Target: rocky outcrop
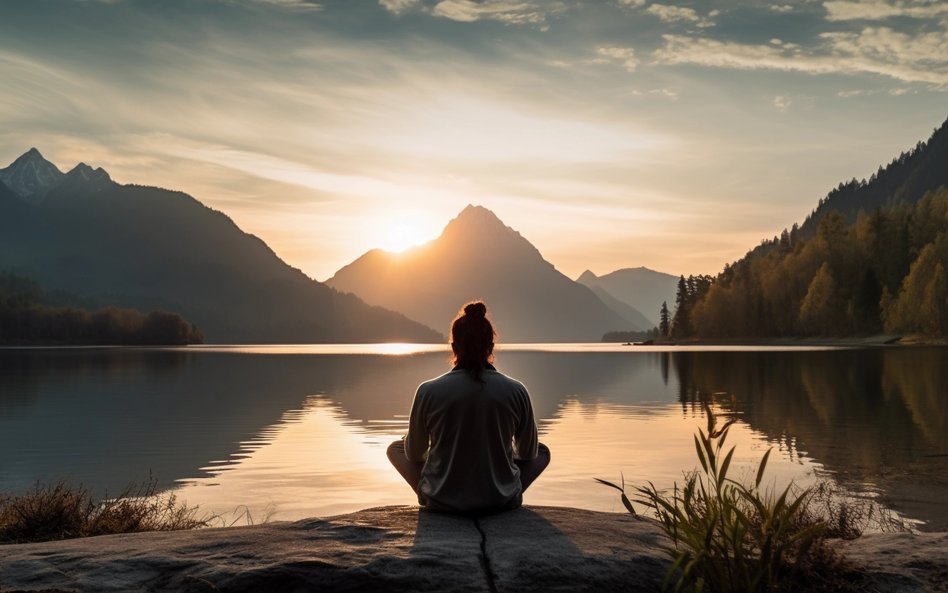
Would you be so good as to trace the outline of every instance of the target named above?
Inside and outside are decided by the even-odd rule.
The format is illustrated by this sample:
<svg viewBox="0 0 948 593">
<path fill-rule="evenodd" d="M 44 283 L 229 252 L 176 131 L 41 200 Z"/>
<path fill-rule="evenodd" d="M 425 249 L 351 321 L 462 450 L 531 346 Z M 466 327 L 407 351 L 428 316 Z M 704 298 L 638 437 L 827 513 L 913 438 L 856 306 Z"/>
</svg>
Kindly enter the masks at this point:
<svg viewBox="0 0 948 593">
<path fill-rule="evenodd" d="M 853 572 L 856 579 L 866 585 L 865 590 L 882 593 L 948 593 L 948 532 L 933 533 L 884 533 L 868 534 L 854 540 L 841 542 L 837 549 Z"/>
<path fill-rule="evenodd" d="M 383 507 L 330 518 L 247 527 L 109 536 L 38 544 L 0 546 L 0 591 L 91 591 L 114 592 L 143 591 L 231 592 L 296 591 L 462 592 L 529 591 L 657 591 L 668 564 L 659 547 L 663 537 L 653 524 L 622 515 L 562 508 L 532 507 L 478 519 L 421 511 L 416 507 Z"/>
<path fill-rule="evenodd" d="M 110 536 L 36 544 L 0 546 L 0 592 L 146 591 L 221 592 L 293 591 L 392 592 L 523 592 L 589 591 L 658 592 L 669 563 L 660 547 L 667 542 L 653 522 L 624 515 L 563 508 L 533 507 L 477 519 L 421 511 L 416 507 L 384 507 L 328 518 L 246 527 Z M 948 579 L 948 534 L 879 534 L 839 544 L 851 567 L 880 593 L 942 592 Z"/>
</svg>

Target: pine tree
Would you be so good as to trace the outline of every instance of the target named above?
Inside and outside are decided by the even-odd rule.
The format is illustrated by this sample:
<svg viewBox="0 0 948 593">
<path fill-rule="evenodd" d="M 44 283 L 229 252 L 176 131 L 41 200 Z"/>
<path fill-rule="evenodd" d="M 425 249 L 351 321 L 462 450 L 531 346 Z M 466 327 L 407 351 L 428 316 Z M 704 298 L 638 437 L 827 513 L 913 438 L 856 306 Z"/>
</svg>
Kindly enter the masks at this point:
<svg viewBox="0 0 948 593">
<path fill-rule="evenodd" d="M 660 316 L 659 333 L 661 337 L 668 337 L 670 332 L 670 314 L 667 306 L 667 302 L 663 301 L 660 311 Z"/>
<path fill-rule="evenodd" d="M 689 286 L 683 275 L 681 275 L 677 286 L 676 303 L 676 308 L 671 329 L 671 334 L 675 337 L 684 337 L 689 336 L 691 332 L 690 321 L 690 303 Z"/>
</svg>

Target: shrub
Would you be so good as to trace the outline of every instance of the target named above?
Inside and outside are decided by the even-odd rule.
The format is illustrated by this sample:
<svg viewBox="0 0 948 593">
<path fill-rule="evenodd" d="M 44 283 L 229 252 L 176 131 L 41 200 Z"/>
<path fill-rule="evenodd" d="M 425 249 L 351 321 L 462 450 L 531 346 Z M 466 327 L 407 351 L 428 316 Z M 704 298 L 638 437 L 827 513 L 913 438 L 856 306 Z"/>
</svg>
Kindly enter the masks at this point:
<svg viewBox="0 0 948 593">
<path fill-rule="evenodd" d="M 207 526 L 210 518 L 197 516 L 197 509 L 180 503 L 173 494 L 156 493 L 157 482 L 152 480 L 141 484 L 130 485 L 119 496 L 94 502 L 86 489 L 61 482 L 49 485 L 37 484 L 22 495 L 0 495 L 0 543 L 19 543 L 47 541 L 108 534 L 189 529 Z"/>
<path fill-rule="evenodd" d="M 757 468 L 755 483 L 751 487 L 727 477 L 735 449 L 723 450 L 733 419 L 717 429 L 715 415 L 706 403 L 705 410 L 708 422 L 707 433 L 700 429 L 695 436 L 695 447 L 702 469 L 686 474 L 683 486 L 675 484 L 670 494 L 663 493 L 652 484 L 636 488 L 638 502 L 651 511 L 673 544 L 665 549 L 674 559 L 665 582 L 666 589 L 674 582 L 674 590 L 751 593 L 790 590 L 837 560 L 821 545 L 827 534 L 826 524 L 807 504 L 812 492 L 789 485 L 780 494 L 760 488 L 771 450 L 764 455 Z M 601 483 L 621 491 L 624 506 L 635 514 L 624 485 L 597 479 Z"/>
</svg>

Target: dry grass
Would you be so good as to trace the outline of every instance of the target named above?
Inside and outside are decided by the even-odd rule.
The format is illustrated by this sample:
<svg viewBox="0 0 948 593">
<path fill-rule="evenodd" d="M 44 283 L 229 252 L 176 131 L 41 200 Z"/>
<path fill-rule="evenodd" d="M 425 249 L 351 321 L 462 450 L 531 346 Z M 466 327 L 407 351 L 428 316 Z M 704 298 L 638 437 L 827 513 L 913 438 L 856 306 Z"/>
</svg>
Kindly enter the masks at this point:
<svg viewBox="0 0 948 593">
<path fill-rule="evenodd" d="M 153 481 L 131 485 L 116 497 L 94 501 L 85 488 L 61 482 L 45 485 L 38 484 L 21 495 L 0 494 L 0 544 L 48 541 L 109 534 L 191 529 L 207 526 L 212 518 L 197 516 L 197 509 L 179 502 L 174 494 L 157 493 L 157 483 Z"/>
</svg>

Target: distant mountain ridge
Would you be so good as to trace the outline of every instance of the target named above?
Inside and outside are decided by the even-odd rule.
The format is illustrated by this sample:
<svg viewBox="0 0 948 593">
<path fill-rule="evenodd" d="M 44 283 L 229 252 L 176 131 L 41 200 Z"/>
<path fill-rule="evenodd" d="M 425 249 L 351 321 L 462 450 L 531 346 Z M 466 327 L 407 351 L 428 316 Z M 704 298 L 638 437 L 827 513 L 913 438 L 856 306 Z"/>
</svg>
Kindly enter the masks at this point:
<svg viewBox="0 0 948 593">
<path fill-rule="evenodd" d="M 606 331 L 647 329 L 607 307 L 590 289 L 574 282 L 556 270 L 528 240 L 506 225 L 491 211 L 481 206 L 469 205 L 446 226 L 438 238 L 426 244 L 398 254 L 373 249 L 339 271 L 326 283 L 340 290 L 353 293 L 370 303 L 389 307 L 432 327 L 447 328 L 463 302 L 477 298 L 485 299 L 504 342 L 567 342 L 598 341 Z"/>
<path fill-rule="evenodd" d="M 638 310 L 648 319 L 648 328 L 657 327 L 659 323 L 659 315 L 662 302 L 666 302 L 670 309 L 674 308 L 678 276 L 655 271 L 645 267 L 619 269 L 602 276 L 596 276 L 590 269 L 583 272 L 576 281 L 593 289 L 603 291 L 612 297 Z"/>
<path fill-rule="evenodd" d="M 44 158 L 38 150 L 34 147 L 19 157 L 9 166 L 0 170 L 0 181 L 16 195 L 28 201 L 34 201 L 46 191 L 56 185 L 65 175 L 55 165 Z"/>
<path fill-rule="evenodd" d="M 240 230 L 225 214 L 208 208 L 187 194 L 158 188 L 116 184 L 105 171 L 80 164 L 65 175 L 33 148 L 0 172 L 0 268 L 34 279 L 49 289 L 74 293 L 100 303 L 145 310 L 162 309 L 178 312 L 200 327 L 209 342 L 259 343 L 356 342 L 404 341 L 442 342 L 441 334 L 392 311 L 367 305 L 355 296 L 341 294 L 284 263 L 261 239 Z"/>
</svg>

